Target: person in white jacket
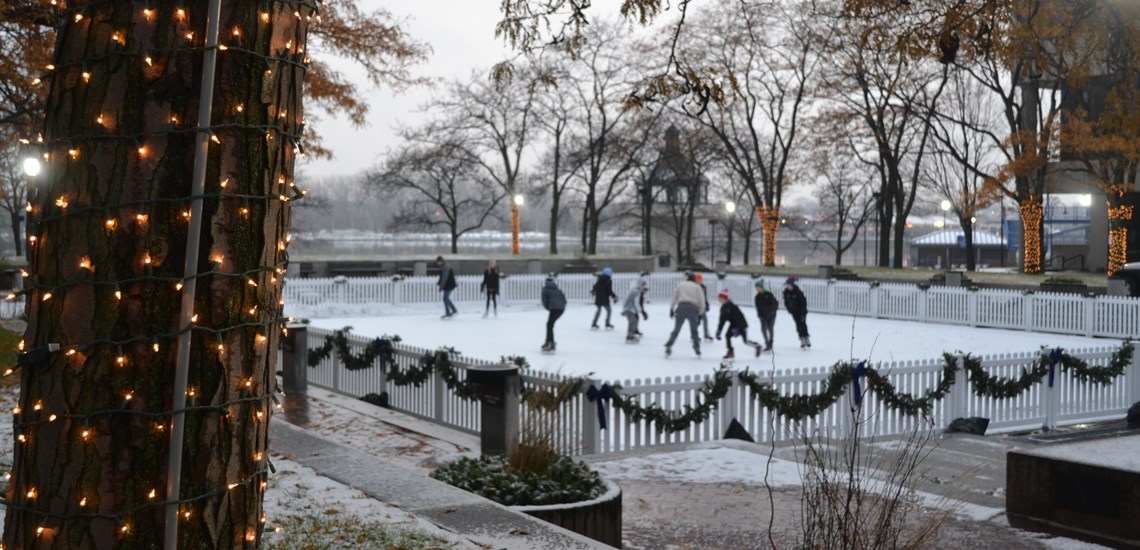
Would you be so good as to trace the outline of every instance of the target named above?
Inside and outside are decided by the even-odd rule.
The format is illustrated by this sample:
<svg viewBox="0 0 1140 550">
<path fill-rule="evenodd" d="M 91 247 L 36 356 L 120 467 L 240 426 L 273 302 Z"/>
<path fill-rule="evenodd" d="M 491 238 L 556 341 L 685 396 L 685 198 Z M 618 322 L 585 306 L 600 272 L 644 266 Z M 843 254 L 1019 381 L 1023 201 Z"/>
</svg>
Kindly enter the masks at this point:
<svg viewBox="0 0 1140 550">
<path fill-rule="evenodd" d="M 643 294 L 647 288 L 645 283 L 640 279 L 632 283 L 623 303 L 622 315 L 626 317 L 628 321 L 626 343 L 634 344 L 639 342 L 638 330 L 639 318 L 643 312 L 641 304 Z"/>
<path fill-rule="evenodd" d="M 707 303 L 705 295 L 701 287 L 693 281 L 692 275 L 688 275 L 685 281 L 680 282 L 675 290 L 670 309 L 670 316 L 675 319 L 675 325 L 670 337 L 665 346 L 666 357 L 671 356 L 672 347 L 685 321 L 689 323 L 694 352 L 700 358 L 700 336 L 698 332 L 699 319 L 702 312 L 706 311 Z"/>
</svg>

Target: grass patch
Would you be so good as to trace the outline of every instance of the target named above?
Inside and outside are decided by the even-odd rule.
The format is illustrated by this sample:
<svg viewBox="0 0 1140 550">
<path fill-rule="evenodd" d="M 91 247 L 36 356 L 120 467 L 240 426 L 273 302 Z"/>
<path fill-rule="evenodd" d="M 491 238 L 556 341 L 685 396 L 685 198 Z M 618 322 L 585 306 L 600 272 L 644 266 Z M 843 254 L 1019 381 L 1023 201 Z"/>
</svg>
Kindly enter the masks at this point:
<svg viewBox="0 0 1140 550">
<path fill-rule="evenodd" d="M 452 543 L 444 539 L 413 528 L 401 529 L 379 521 L 368 521 L 353 517 L 329 515 L 291 515 L 275 520 L 276 527 L 265 532 L 264 548 L 271 550 L 340 550 L 346 548 L 353 548 L 365 550 L 439 550 L 453 548 Z"/>
</svg>

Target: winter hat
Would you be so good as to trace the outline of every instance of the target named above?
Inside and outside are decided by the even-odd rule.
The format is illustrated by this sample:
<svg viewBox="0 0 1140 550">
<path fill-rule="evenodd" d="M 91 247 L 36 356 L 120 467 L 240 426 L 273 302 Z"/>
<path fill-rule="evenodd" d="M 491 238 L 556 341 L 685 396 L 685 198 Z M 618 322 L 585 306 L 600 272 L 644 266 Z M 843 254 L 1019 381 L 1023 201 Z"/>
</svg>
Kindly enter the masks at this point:
<svg viewBox="0 0 1140 550">
<path fill-rule="evenodd" d="M 603 275 L 610 276 L 612 275 L 613 271 L 610 267 L 607 267 L 602 270 Z"/>
<path fill-rule="evenodd" d="M 637 284 L 642 287 L 647 287 L 648 285 L 648 277 L 645 275 L 641 275 L 637 280 Z"/>
<path fill-rule="evenodd" d="M 797 281 L 796 277 L 792 276 L 793 277 L 788 277 L 786 281 L 785 282 L 786 285 L 791 285 L 795 286 Z"/>
<path fill-rule="evenodd" d="M 694 281 L 699 283 L 703 281 L 703 277 L 701 273 L 697 273 L 693 275 L 693 279 Z"/>
<path fill-rule="evenodd" d="M 728 289 L 723 289 L 719 292 L 718 297 L 718 299 L 729 300 L 729 293 Z"/>
<path fill-rule="evenodd" d="M 764 279 L 757 279 L 754 283 L 754 287 L 761 289 L 765 288 L 765 284 L 763 280 Z"/>
<path fill-rule="evenodd" d="M 545 280 L 547 283 L 554 282 L 556 276 L 552 273 L 548 273 L 550 274 L 547 274 Z"/>
<path fill-rule="evenodd" d="M 690 271 L 685 270 L 684 275 L 685 280 L 690 281 L 694 280 L 694 274 Z"/>
</svg>

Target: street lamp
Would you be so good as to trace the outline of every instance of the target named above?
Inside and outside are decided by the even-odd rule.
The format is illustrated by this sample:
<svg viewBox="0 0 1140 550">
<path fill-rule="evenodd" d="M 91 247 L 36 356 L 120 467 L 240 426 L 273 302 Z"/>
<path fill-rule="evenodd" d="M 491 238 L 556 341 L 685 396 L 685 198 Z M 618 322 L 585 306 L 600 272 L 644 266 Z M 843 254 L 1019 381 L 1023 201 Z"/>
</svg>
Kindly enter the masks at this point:
<svg viewBox="0 0 1140 550">
<path fill-rule="evenodd" d="M 1079 205 L 1083 207 L 1087 207 L 1091 206 L 1092 202 L 1092 196 L 1089 194 L 1083 194 L 1078 197 L 1078 201 Z"/>
<path fill-rule="evenodd" d="M 38 176 L 42 167 L 38 158 L 30 157 L 23 160 L 23 169 L 25 174 L 29 177 L 33 178 Z"/>
<path fill-rule="evenodd" d="M 523 194 L 519 193 L 521 194 L 516 194 L 513 199 L 515 204 L 518 206 L 523 206 L 525 202 L 525 198 Z"/>
<path fill-rule="evenodd" d="M 730 214 L 734 213 L 736 209 L 736 205 L 735 203 L 731 201 L 727 201 L 724 206 L 725 208 L 726 213 Z"/>
</svg>

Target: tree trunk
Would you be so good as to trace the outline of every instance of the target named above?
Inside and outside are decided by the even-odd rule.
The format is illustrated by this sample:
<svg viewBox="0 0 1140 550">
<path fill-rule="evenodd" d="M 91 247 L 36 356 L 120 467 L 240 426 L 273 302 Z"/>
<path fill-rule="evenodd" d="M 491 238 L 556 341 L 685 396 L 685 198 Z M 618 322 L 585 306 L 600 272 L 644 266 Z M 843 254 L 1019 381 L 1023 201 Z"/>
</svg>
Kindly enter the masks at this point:
<svg viewBox="0 0 1140 550">
<path fill-rule="evenodd" d="M 893 230 L 894 234 L 893 251 L 893 256 L 891 264 L 891 268 L 902 268 L 905 242 L 905 234 L 906 226 L 905 221 L 900 217 L 898 223 L 894 224 Z"/>
<path fill-rule="evenodd" d="M 452 255 L 458 254 L 458 242 L 459 238 L 458 229 L 457 225 L 453 224 L 450 229 L 450 249 Z"/>
<path fill-rule="evenodd" d="M 1037 274 L 1043 271 L 1042 256 L 1043 206 L 1039 197 L 1032 196 L 1018 204 L 1022 223 L 1022 254 L 1021 263 L 1023 272 L 1029 274 Z"/>
<path fill-rule="evenodd" d="M 508 193 L 508 197 L 510 214 L 511 236 L 511 251 L 512 255 L 519 255 L 521 251 L 520 239 L 521 223 L 520 214 L 518 206 L 514 199 L 514 193 Z"/>
<path fill-rule="evenodd" d="M 549 230 L 549 253 L 552 255 L 558 255 L 558 230 L 560 206 L 560 194 L 555 191 L 552 194 L 552 203 Z"/>
<path fill-rule="evenodd" d="M 15 417 L 16 451 L 6 498 L 9 502 L 3 539 L 6 548 L 156 548 L 162 546 L 171 411 L 188 222 L 202 66 L 202 37 L 206 35 L 205 2 L 189 3 L 182 16 L 170 1 L 145 10 L 128 0 L 84 4 L 83 17 L 61 27 L 46 106 L 43 152 L 49 154 L 37 195 L 30 197 L 34 245 L 29 248 L 28 318 L 19 412 Z M 268 470 L 267 439 L 275 377 L 280 300 L 293 172 L 293 138 L 300 135 L 302 60 L 310 8 L 274 3 L 263 17 L 256 2 L 224 0 L 221 18 L 226 51 L 219 52 L 211 134 L 219 140 L 209 148 L 197 280 L 180 493 L 180 548 L 240 548 L 259 544 L 263 498 Z"/>
<path fill-rule="evenodd" d="M 889 209 L 883 208 L 880 212 L 878 223 L 879 227 L 879 240 L 878 244 L 879 252 L 878 265 L 881 267 L 891 267 L 891 233 L 893 216 Z"/>
<path fill-rule="evenodd" d="M 775 262 L 777 241 L 777 234 L 780 223 L 780 213 L 779 208 L 771 208 L 762 205 L 754 207 L 761 226 L 762 233 L 763 253 L 762 258 L 764 266 L 774 266 Z"/>
<path fill-rule="evenodd" d="M 21 256 L 24 254 L 23 249 L 23 244 L 24 240 L 22 236 L 22 231 L 23 223 L 19 215 L 11 215 L 11 228 L 13 236 L 14 251 L 16 256 Z"/>
<path fill-rule="evenodd" d="M 971 272 L 976 271 L 976 254 L 973 233 L 972 222 L 968 216 L 964 216 L 959 218 L 960 225 L 963 229 L 966 258 L 966 271 Z"/>
</svg>

